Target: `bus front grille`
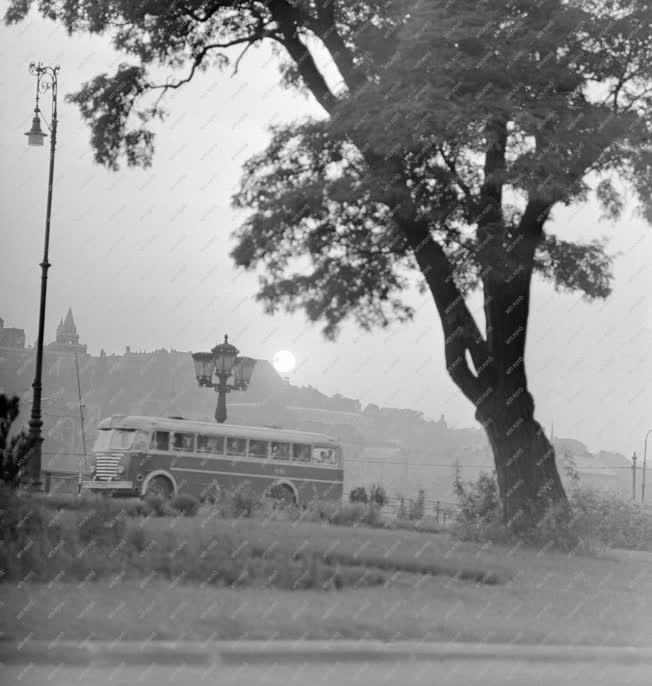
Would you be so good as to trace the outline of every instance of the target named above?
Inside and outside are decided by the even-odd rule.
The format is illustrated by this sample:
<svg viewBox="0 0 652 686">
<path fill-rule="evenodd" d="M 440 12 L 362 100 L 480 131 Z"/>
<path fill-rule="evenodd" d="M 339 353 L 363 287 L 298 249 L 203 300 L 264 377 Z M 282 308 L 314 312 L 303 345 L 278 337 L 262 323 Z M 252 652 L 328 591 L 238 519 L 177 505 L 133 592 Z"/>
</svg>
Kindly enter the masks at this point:
<svg viewBox="0 0 652 686">
<path fill-rule="evenodd" d="M 120 456 L 107 456 L 109 455 L 102 456 L 98 455 L 96 459 L 96 480 L 109 481 L 117 476 L 117 471 L 120 460 Z"/>
</svg>

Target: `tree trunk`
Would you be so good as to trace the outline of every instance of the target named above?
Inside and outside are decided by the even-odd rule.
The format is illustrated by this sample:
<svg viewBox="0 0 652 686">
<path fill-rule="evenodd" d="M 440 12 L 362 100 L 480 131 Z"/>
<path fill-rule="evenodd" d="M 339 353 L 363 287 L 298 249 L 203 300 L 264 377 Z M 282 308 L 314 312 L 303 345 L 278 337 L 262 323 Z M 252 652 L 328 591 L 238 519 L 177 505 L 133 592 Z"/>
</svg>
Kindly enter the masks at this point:
<svg viewBox="0 0 652 686">
<path fill-rule="evenodd" d="M 490 401 L 479 408 L 476 417 L 483 424 L 493 452 L 503 512 L 503 522 L 514 531 L 526 529 L 536 525 L 551 505 L 565 504 L 566 497 L 556 466 L 554 448 L 533 415 L 534 405 L 529 391 L 515 392 L 506 397 L 504 393 L 498 390 L 492 394 Z"/>
</svg>

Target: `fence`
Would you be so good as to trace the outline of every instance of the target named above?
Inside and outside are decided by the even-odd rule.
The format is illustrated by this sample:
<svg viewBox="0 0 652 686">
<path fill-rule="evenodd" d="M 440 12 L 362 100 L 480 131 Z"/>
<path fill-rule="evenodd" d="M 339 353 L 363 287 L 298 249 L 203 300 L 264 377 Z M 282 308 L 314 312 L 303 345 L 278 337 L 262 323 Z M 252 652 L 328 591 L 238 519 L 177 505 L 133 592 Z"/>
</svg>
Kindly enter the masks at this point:
<svg viewBox="0 0 652 686">
<path fill-rule="evenodd" d="M 77 494 L 79 491 L 79 474 L 77 473 L 43 470 L 42 475 L 44 490 L 47 493 L 56 493 Z"/>
</svg>

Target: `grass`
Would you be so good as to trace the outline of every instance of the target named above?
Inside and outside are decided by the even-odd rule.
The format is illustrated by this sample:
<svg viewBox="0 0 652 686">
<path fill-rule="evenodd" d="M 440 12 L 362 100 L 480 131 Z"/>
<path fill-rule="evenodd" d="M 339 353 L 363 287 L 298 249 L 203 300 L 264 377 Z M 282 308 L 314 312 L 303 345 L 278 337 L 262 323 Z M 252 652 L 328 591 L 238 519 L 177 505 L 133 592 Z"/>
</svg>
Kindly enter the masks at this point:
<svg viewBox="0 0 652 686">
<path fill-rule="evenodd" d="M 652 555 L 648 553 L 610 553 L 602 559 L 583 559 L 521 551 L 510 556 L 505 548 L 492 551 L 471 546 L 462 553 L 468 557 L 503 556 L 511 569 L 512 581 L 490 587 L 444 577 L 398 575 L 386 588 L 351 588 L 329 593 L 311 590 L 298 593 L 283 590 L 180 585 L 155 575 L 141 580 L 117 579 L 97 582 L 0 584 L 0 639 L 21 641 L 28 636 L 37 640 L 165 640 L 314 639 L 361 638 L 568 644 L 650 645 L 652 632 L 647 599 L 652 593 Z M 444 548 L 453 544 L 447 535 L 437 535 L 437 544 Z"/>
<path fill-rule="evenodd" d="M 15 640 L 31 639 L 194 639 L 353 638 L 570 643 L 649 644 L 652 634 L 647 598 L 652 595 L 652 553 L 613 551 L 590 557 L 487 543 L 463 542 L 449 535 L 359 526 L 333 526 L 326 522 L 288 521 L 259 518 L 223 519 L 216 509 L 203 508 L 194 516 L 130 516 L 115 500 L 103 499 L 84 509 L 58 511 L 36 506 L 37 499 L 3 512 L 1 558 L 12 582 L 0 583 L 0 637 Z"/>
<path fill-rule="evenodd" d="M 180 512 L 175 516 L 164 516 L 148 503 L 117 501 L 109 498 L 81 499 L 73 503 L 48 501 L 46 507 L 42 498 L 17 497 L 5 491 L 1 516 L 3 545 L 0 549 L 0 571 L 4 581 L 49 581 L 53 579 L 67 581 L 161 577 L 179 583 L 241 587 L 271 587 L 294 590 L 373 586 L 386 582 L 396 572 L 448 576 L 489 584 L 496 584 L 503 578 L 498 571 L 485 569 L 482 565 L 428 550 L 430 545 L 411 532 L 402 533 L 365 528 L 337 527 L 325 522 L 279 521 L 272 519 L 224 519 L 219 508 L 203 508 L 200 515 L 189 517 Z"/>
</svg>

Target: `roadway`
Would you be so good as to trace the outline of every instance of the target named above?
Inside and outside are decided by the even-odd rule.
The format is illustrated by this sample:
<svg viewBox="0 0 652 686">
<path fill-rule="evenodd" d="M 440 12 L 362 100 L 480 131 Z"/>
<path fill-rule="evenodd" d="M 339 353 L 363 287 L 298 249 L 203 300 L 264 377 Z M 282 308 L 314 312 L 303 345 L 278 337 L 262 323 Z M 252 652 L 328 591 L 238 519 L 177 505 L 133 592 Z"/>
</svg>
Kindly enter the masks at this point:
<svg viewBox="0 0 652 686">
<path fill-rule="evenodd" d="M 0 668 L 0 683 L 4 686 L 71 686 L 78 684 L 85 686 L 148 686 L 216 684 L 230 686 L 307 684 L 313 686 L 324 684 L 375 686 L 380 684 L 468 686 L 474 684 L 485 686 L 504 686 L 508 684 L 532 686 L 558 686 L 571 683 L 575 686 L 622 686 L 648 686 L 652 681 L 652 664 L 603 664 L 592 662 L 543 661 L 479 659 L 457 659 L 443 660 L 420 660 L 371 663 L 367 661 L 315 662 L 284 664 L 263 663 L 253 664 L 212 664 L 207 666 L 121 665 L 98 667 L 89 666 L 11 665 Z"/>
</svg>

